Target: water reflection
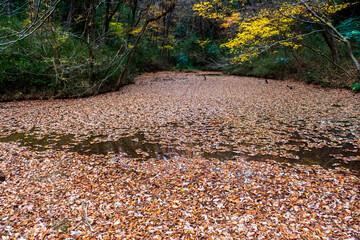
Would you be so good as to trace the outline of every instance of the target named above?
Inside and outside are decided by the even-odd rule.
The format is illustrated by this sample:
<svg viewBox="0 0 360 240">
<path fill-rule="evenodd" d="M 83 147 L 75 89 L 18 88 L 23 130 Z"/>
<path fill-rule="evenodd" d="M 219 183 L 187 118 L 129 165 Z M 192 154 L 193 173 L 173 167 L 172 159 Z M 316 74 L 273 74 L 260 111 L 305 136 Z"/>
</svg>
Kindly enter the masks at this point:
<svg viewBox="0 0 360 240">
<path fill-rule="evenodd" d="M 325 168 L 332 168 L 337 166 L 341 166 L 353 170 L 360 170 L 360 161 L 353 161 L 346 162 L 335 158 L 336 154 L 344 157 L 359 156 L 359 151 L 351 144 L 345 143 L 338 147 L 334 147 L 324 146 L 320 148 L 306 148 L 298 135 L 294 134 L 294 141 L 287 142 L 286 145 L 298 146 L 298 150 L 287 150 L 298 157 L 295 159 L 270 155 L 258 156 L 260 155 L 250 156 L 236 151 L 230 146 L 228 146 L 230 150 L 214 150 L 207 152 L 195 147 L 190 143 L 186 144 L 186 147 L 177 145 L 172 146 L 160 144 L 159 142 L 147 140 L 144 134 L 140 132 L 128 137 L 123 137 L 113 141 L 106 140 L 106 136 L 101 135 L 88 137 L 86 136 L 76 136 L 73 134 L 64 135 L 53 133 L 46 135 L 39 135 L 32 131 L 28 133 L 14 133 L 4 137 L 0 138 L 0 142 L 19 142 L 21 146 L 28 146 L 32 149 L 38 151 L 43 151 L 48 149 L 63 150 L 75 152 L 88 155 L 95 154 L 101 154 L 106 155 L 110 153 L 120 154 L 141 160 L 146 160 L 151 158 L 166 159 L 170 157 L 181 156 L 191 157 L 200 156 L 208 159 L 229 160 L 233 160 L 240 156 L 249 160 L 262 161 L 267 159 L 271 159 L 280 162 L 296 163 L 310 165 L 319 165 Z M 248 142 L 243 144 L 248 147 Z"/>
</svg>

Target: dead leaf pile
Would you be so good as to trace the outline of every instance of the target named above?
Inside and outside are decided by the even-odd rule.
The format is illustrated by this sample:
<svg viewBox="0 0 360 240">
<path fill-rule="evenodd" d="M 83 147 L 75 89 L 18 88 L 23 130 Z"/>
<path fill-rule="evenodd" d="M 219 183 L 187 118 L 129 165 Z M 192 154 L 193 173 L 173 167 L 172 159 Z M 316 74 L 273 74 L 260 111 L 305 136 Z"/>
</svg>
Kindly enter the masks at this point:
<svg viewBox="0 0 360 240">
<path fill-rule="evenodd" d="M 7 140 L 0 143 L 0 170 L 6 174 L 6 181 L 0 183 L 0 236 L 4 239 L 75 239 L 88 237 L 99 239 L 360 239 L 360 194 L 358 173 L 335 164 L 328 170 L 306 159 L 308 152 L 320 154 L 324 151 L 342 161 L 356 164 L 359 156 L 360 140 L 360 97 L 345 90 L 323 89 L 295 82 L 269 81 L 267 85 L 263 80 L 222 75 L 176 74 L 167 72 L 140 76 L 135 83 L 117 92 L 85 99 L 16 102 L 0 104 L 0 137 Z M 88 144 L 93 145 L 134 135 L 143 132 L 145 140 L 134 137 L 132 141 L 141 145 L 143 140 L 176 152 L 162 157 L 154 157 L 144 148 L 134 149 L 139 158 L 119 153 L 85 155 L 72 151 L 74 146 L 93 136 Z M 10 138 L 16 133 L 41 145 L 49 141 L 49 135 L 54 134 L 51 141 L 59 141 L 67 135 L 67 145 L 57 149 L 54 143 L 45 151 L 34 150 L 34 146 L 24 147 Z M 279 156 L 290 161 L 281 163 L 271 160 L 271 156 Z M 265 156 L 255 161 L 247 161 L 252 156 Z M 230 152 L 232 160 L 227 159 Z"/>
</svg>

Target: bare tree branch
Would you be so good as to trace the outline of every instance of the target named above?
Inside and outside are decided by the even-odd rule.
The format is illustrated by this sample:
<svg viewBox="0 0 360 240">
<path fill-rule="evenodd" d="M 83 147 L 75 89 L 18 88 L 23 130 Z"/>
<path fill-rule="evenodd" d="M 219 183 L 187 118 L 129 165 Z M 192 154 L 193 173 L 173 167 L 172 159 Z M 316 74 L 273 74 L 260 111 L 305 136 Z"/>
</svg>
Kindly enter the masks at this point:
<svg viewBox="0 0 360 240">
<path fill-rule="evenodd" d="M 321 22 L 332 30 L 345 45 L 346 45 L 348 54 L 354 63 L 355 66 L 359 74 L 360 72 L 360 64 L 353 54 L 350 42 L 329 22 L 320 17 L 304 0 L 300 0 L 300 1 L 306 8 L 309 12 Z"/>
<path fill-rule="evenodd" d="M 6 46 L 0 49 L 0 53 L 4 51 L 5 49 L 18 42 L 30 36 L 35 33 L 38 29 L 42 27 L 45 22 L 53 13 L 55 11 L 56 7 L 61 0 L 58 0 L 42 17 L 33 24 L 26 29 L 22 32 L 21 33 L 22 36 L 17 39 L 9 41 L 4 43 L 0 43 L 0 47 L 2 46 Z M 26 32 L 30 31 L 29 32 L 29 33 Z M 21 35 L 19 34 L 18 34 L 16 35 Z"/>
</svg>

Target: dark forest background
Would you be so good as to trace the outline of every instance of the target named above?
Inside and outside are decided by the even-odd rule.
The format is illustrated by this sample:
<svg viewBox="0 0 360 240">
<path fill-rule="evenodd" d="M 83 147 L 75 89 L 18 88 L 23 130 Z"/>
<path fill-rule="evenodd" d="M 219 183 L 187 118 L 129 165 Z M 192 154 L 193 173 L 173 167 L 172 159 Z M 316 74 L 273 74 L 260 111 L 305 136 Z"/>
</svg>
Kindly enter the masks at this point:
<svg viewBox="0 0 360 240">
<path fill-rule="evenodd" d="M 347 53 L 345 44 L 322 32 L 305 36 L 301 41 L 302 47 L 296 49 L 285 46 L 274 46 L 276 51 L 266 51 L 248 61 L 242 62 L 232 62 L 233 53 L 220 45 L 236 35 L 237 28 L 224 29 L 220 20 L 202 16 L 194 8 L 194 4 L 203 3 L 199 0 L 156 1 L 152 0 L 93 0 L 77 1 L 73 0 L 51 1 L 46 0 L 22 1 L 8 0 L 0 2 L 0 100 L 4 101 L 26 99 L 39 99 L 88 96 L 108 91 L 116 90 L 131 82 L 134 76 L 144 72 L 168 70 L 185 71 L 220 71 L 232 74 L 278 79 L 294 79 L 328 87 L 350 88 L 355 91 L 360 91 L 358 73 Z M 336 1 L 340 4 L 348 2 L 352 4 L 328 17 L 339 32 L 350 41 L 352 52 L 356 58 L 360 59 L 360 4 L 355 1 Z M 270 8 L 274 1 L 259 0 L 237 1 L 225 0 L 221 2 L 222 8 L 237 11 L 244 16 L 255 15 L 261 9 Z M 299 27 L 301 31 L 309 31 L 311 24 L 302 23 Z"/>
</svg>

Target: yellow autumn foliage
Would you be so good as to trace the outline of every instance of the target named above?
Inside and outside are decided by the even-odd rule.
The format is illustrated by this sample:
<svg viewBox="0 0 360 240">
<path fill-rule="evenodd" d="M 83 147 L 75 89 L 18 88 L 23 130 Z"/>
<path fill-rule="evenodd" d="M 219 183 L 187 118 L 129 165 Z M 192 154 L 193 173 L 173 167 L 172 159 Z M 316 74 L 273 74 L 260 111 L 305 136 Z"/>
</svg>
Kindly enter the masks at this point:
<svg viewBox="0 0 360 240">
<path fill-rule="evenodd" d="M 116 35 L 121 36 L 124 34 L 124 28 L 122 23 L 114 22 L 110 22 L 109 27 L 110 25 L 110 27 L 114 32 Z"/>
<path fill-rule="evenodd" d="M 289 47 L 295 49 L 301 47 L 300 40 L 302 39 L 302 35 L 296 31 L 296 25 L 300 22 L 305 22 L 320 23 L 320 18 L 329 21 L 328 17 L 337 12 L 355 3 L 335 4 L 331 1 L 324 3 L 320 3 L 316 1 L 309 2 L 309 6 L 315 11 L 318 16 L 312 14 L 301 1 L 297 1 L 285 2 L 279 6 L 265 7 L 254 14 L 244 14 L 244 8 L 243 11 L 232 9 L 227 9 L 221 0 L 214 0 L 212 1 L 207 1 L 194 5 L 193 9 L 202 17 L 219 21 L 224 29 L 233 26 L 237 26 L 237 35 L 220 46 L 228 48 L 230 52 L 237 55 L 233 60 L 241 62 L 246 61 L 275 45 L 279 45 Z"/>
<path fill-rule="evenodd" d="M 163 45 L 165 46 L 160 46 L 159 49 L 173 50 L 174 50 L 174 46 L 168 45 Z"/>
<path fill-rule="evenodd" d="M 210 43 L 211 41 L 208 39 L 207 39 L 203 41 L 199 40 L 197 40 L 196 43 L 198 43 L 201 47 L 202 48 L 204 49 L 206 44 Z"/>
<path fill-rule="evenodd" d="M 140 33 L 142 29 L 142 27 L 138 27 L 140 28 L 136 28 L 131 31 L 130 34 L 135 35 Z"/>
<path fill-rule="evenodd" d="M 201 16 L 208 19 L 221 20 L 225 18 L 225 14 L 220 11 L 219 12 L 219 7 L 222 6 L 222 1 L 220 0 L 214 0 L 212 1 L 206 1 L 198 4 L 194 4 L 193 9 L 194 11 L 198 12 L 199 16 Z"/>
</svg>

